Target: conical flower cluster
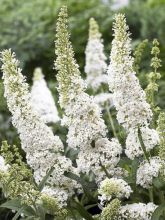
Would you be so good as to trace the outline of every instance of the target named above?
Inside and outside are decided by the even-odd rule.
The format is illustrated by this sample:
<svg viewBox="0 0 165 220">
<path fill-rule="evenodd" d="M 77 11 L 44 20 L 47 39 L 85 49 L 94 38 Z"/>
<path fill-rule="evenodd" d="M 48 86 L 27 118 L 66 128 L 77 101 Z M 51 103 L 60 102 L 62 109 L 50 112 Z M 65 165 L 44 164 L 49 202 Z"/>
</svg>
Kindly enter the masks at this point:
<svg viewBox="0 0 165 220">
<path fill-rule="evenodd" d="M 5 92 L 5 96 L 7 100 L 7 104 L 9 109 L 12 114 L 12 119 L 13 125 L 17 128 L 21 141 L 22 149 L 26 152 L 26 156 L 27 162 L 34 171 L 34 177 L 36 182 L 40 183 L 50 169 L 53 168 L 53 171 L 49 178 L 47 182 L 48 186 L 47 186 L 54 196 L 58 198 L 60 202 L 64 202 L 67 199 L 68 195 L 67 189 L 72 189 L 72 181 L 71 181 L 63 175 L 65 171 L 69 171 L 71 168 L 71 161 L 60 154 L 60 152 L 63 152 L 63 145 L 59 137 L 54 135 L 50 128 L 46 125 L 40 117 L 37 112 L 35 112 L 32 106 L 30 94 L 28 90 L 28 85 L 25 81 L 25 79 L 21 72 L 18 61 L 15 57 L 15 54 L 10 51 L 12 50 L 4 50 L 2 53 L 2 57 L 1 59 L 3 64 L 2 67 L 4 84 Z"/>
<path fill-rule="evenodd" d="M 46 124 L 47 123 L 54 123 L 58 121 L 59 121 L 60 118 L 59 118 L 57 109 L 52 95 L 51 92 L 47 86 L 44 76 L 42 72 L 41 68 L 36 68 L 34 72 L 33 83 L 31 91 L 31 94 L 32 104 L 34 108 L 39 114 Z"/>
<path fill-rule="evenodd" d="M 147 102 L 145 93 L 142 89 L 137 78 L 133 68 L 134 59 L 131 55 L 131 43 L 130 34 L 128 31 L 128 25 L 127 27 L 125 16 L 121 14 L 115 15 L 115 21 L 113 26 L 114 34 L 114 39 L 112 42 L 112 48 L 110 58 L 110 64 L 108 69 L 109 83 L 109 88 L 113 93 L 113 98 L 114 104 L 117 110 L 117 118 L 119 123 L 126 129 L 128 133 L 128 139 L 130 139 L 126 141 L 126 153 L 129 158 L 132 159 L 136 156 L 143 154 L 142 150 L 138 146 L 140 145 L 139 141 L 136 137 L 138 136 L 138 128 L 141 128 L 142 135 L 146 142 L 150 145 L 147 149 L 150 150 L 158 143 L 159 139 L 157 132 L 149 129 L 149 124 L 152 119 L 152 112 L 150 106 Z M 135 150 L 134 145 L 137 145 Z M 129 137 L 131 135 L 131 140 Z"/>
<path fill-rule="evenodd" d="M 116 165 L 119 160 L 119 156 L 121 152 L 121 146 L 115 138 L 111 143 L 106 137 L 106 127 L 102 118 L 101 117 L 101 111 L 99 107 L 94 102 L 93 97 L 90 97 L 85 91 L 84 81 L 82 80 L 78 66 L 74 58 L 74 53 L 71 44 L 69 40 L 69 35 L 67 31 L 67 11 L 66 7 L 63 7 L 60 12 L 57 25 L 56 46 L 56 51 L 57 59 L 55 63 L 55 66 L 58 72 L 57 77 L 59 83 L 60 101 L 61 107 L 63 107 L 65 111 L 65 115 L 62 121 L 64 126 L 65 124 L 68 128 L 67 142 L 70 148 L 80 149 L 77 161 L 78 167 L 80 172 L 84 172 L 89 173 L 90 169 L 97 175 L 99 175 L 100 166 L 100 162 L 104 164 L 108 168 Z M 101 173 L 100 178 L 101 180 Z"/>
<path fill-rule="evenodd" d="M 107 75 L 105 74 L 106 68 L 107 70 L 107 65 L 105 61 L 106 61 L 106 57 L 104 53 L 104 48 L 103 41 L 101 37 L 101 35 L 99 31 L 99 27 L 97 23 L 94 18 L 91 18 L 89 22 L 89 37 L 85 52 L 86 58 L 85 72 L 87 75 L 87 82 L 88 86 L 94 88 L 92 89 L 97 90 L 100 86 L 102 83 L 106 83 L 108 82 Z"/>
</svg>

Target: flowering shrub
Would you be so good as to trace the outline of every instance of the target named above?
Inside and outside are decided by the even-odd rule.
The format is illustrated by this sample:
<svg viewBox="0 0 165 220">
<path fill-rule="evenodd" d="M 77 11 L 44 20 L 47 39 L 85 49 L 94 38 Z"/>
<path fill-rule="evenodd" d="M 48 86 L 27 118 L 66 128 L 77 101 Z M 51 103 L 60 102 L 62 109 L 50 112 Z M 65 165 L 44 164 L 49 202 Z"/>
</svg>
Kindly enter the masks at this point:
<svg viewBox="0 0 165 220">
<path fill-rule="evenodd" d="M 104 54 L 104 48 L 98 25 L 94 19 L 90 18 L 89 38 L 86 49 L 86 62 L 85 71 L 87 75 L 87 81 L 83 80 L 74 56 L 74 52 L 69 38 L 67 8 L 62 6 L 57 22 L 56 31 L 55 52 L 56 56 L 55 65 L 57 76 L 60 107 L 63 111 L 63 116 L 60 120 L 55 104 L 40 69 L 35 70 L 34 81 L 31 92 L 25 78 L 22 73 L 16 55 L 10 49 L 2 51 L 1 56 L 4 87 L 8 107 L 12 115 L 12 121 L 18 132 L 21 143 L 21 151 L 18 147 L 9 145 L 6 141 L 2 142 L 0 161 L 0 185 L 5 201 L 0 207 L 11 209 L 14 213 L 13 220 L 20 218 L 26 220 L 34 219 L 38 220 L 57 219 L 63 219 L 70 220 L 74 219 L 121 220 L 158 220 L 165 216 L 164 196 L 165 182 L 165 114 L 156 106 L 155 98 L 158 87 L 157 81 L 160 77 L 157 69 L 162 65 L 159 56 L 159 44 L 156 38 L 153 42 L 151 65 L 153 70 L 148 76 L 149 82 L 145 92 L 141 87 L 136 74 L 140 60 L 142 46 L 139 47 L 132 57 L 130 32 L 123 14 L 119 14 L 115 16 L 113 27 L 114 35 L 110 57 L 110 63 L 107 70 L 106 58 Z M 67 127 L 68 131 L 65 144 L 46 123 L 54 122 L 61 120 L 61 126 Z M 104 121 L 104 113 L 108 115 Z M 114 111 L 117 121 L 114 121 Z M 116 129 L 116 122 L 119 129 Z"/>
</svg>

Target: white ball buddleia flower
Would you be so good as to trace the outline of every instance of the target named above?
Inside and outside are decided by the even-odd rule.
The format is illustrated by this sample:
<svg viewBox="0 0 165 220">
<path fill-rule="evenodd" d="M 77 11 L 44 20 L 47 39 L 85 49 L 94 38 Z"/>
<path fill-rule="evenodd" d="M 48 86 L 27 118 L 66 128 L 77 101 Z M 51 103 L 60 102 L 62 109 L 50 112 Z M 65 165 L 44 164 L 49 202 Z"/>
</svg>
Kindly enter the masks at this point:
<svg viewBox="0 0 165 220">
<path fill-rule="evenodd" d="M 89 37 L 85 52 L 86 58 L 85 73 L 87 73 L 87 80 L 86 80 L 89 87 L 91 87 L 95 90 L 97 90 L 100 86 L 103 83 L 107 83 L 108 81 L 107 75 L 105 74 L 104 74 L 107 68 L 106 60 L 106 56 L 104 54 L 104 48 L 103 43 L 101 38 L 101 34 L 100 34 L 98 25 L 94 18 L 91 18 L 89 22 Z"/>
<path fill-rule="evenodd" d="M 131 56 L 131 43 L 130 34 L 128 31 L 128 25 L 127 27 L 125 16 L 121 14 L 115 16 L 114 28 L 114 39 L 112 42 L 112 48 L 110 56 L 110 64 L 108 68 L 109 88 L 112 93 L 113 91 L 113 99 L 114 105 L 117 111 L 117 119 L 120 124 L 127 130 L 128 136 L 126 150 L 128 156 L 130 153 L 130 158 L 141 155 L 142 153 L 139 147 L 139 141 L 137 141 L 137 129 L 140 128 L 143 136 L 143 140 L 147 145 L 147 149 L 152 149 L 157 143 L 158 145 L 159 138 L 158 138 L 155 130 L 149 128 L 149 124 L 152 118 L 152 112 L 150 106 L 147 102 L 145 93 L 140 86 L 139 81 L 133 68 L 133 64 L 134 60 Z M 134 145 L 134 149 L 132 149 L 132 153 L 127 151 L 130 151 L 130 142 Z M 155 142 L 153 136 L 156 137 Z M 147 140 L 149 140 L 147 144 Z"/>
<path fill-rule="evenodd" d="M 21 145 L 26 154 L 26 158 L 29 165 L 34 171 L 34 177 L 36 182 L 40 183 L 50 169 L 53 167 L 55 168 L 48 179 L 48 184 L 55 188 L 60 189 L 66 191 L 72 190 L 72 181 L 63 175 L 65 171 L 71 171 L 71 162 L 67 157 L 61 156 L 60 152 L 63 152 L 63 145 L 61 141 L 58 136 L 54 136 L 52 131 L 44 122 L 33 108 L 31 102 L 31 98 L 30 94 L 28 90 L 28 85 L 25 81 L 25 77 L 22 75 L 18 60 L 15 58 L 15 54 L 10 51 L 12 50 L 4 50 L 2 53 L 2 67 L 4 84 L 5 92 L 4 94 L 7 100 L 7 104 L 9 109 L 12 114 L 12 121 L 18 132 L 21 140 Z M 63 188 L 60 186 L 63 185 Z"/>
<path fill-rule="evenodd" d="M 98 197 L 101 201 L 101 205 L 102 203 L 103 205 L 104 201 L 109 201 L 113 198 L 129 198 L 130 194 L 133 192 L 131 188 L 123 179 L 113 178 L 107 178 L 101 182 L 100 185 L 98 192 L 102 195 Z"/>
<path fill-rule="evenodd" d="M 80 75 L 80 72 L 74 58 L 74 54 L 72 46 L 69 40 L 69 35 L 67 31 L 67 11 L 65 6 L 61 10 L 57 25 L 57 29 L 56 52 L 57 58 L 55 62 L 55 66 L 58 72 L 57 78 L 59 85 L 58 89 L 60 96 L 60 103 L 61 107 L 65 109 L 65 115 L 62 120 L 62 124 L 68 127 L 67 142 L 70 148 L 80 149 L 77 162 L 79 172 L 88 173 L 92 169 L 95 174 L 99 175 L 98 169 L 103 173 L 105 172 L 100 169 L 100 158 L 104 164 L 105 162 L 105 166 L 110 167 L 111 163 L 119 161 L 119 155 L 121 152 L 121 146 L 117 140 L 110 142 L 107 138 L 106 144 L 101 147 L 97 147 L 97 141 L 101 140 L 106 138 L 106 131 L 107 129 L 103 120 L 101 117 L 101 110 L 91 97 L 85 92 L 85 84 Z M 117 153 L 114 153 L 115 150 L 110 151 L 108 150 L 114 148 L 112 149 L 117 149 Z M 114 155 L 118 158 L 113 158 Z M 103 151 L 107 153 L 103 154 Z"/>
<path fill-rule="evenodd" d="M 163 161 L 158 157 L 154 157 L 147 161 L 146 160 L 141 163 L 137 171 L 136 178 L 136 183 L 144 188 L 148 189 L 149 188 L 152 186 L 152 182 L 154 177 L 158 177 L 160 169 L 161 169 Z"/>
<path fill-rule="evenodd" d="M 56 106 L 52 95 L 51 92 L 47 86 L 44 76 L 42 72 L 41 68 L 36 68 L 34 72 L 33 83 L 31 90 L 31 94 L 32 104 L 34 108 L 39 114 L 46 124 L 47 123 L 54 123 L 60 120 Z"/>
<path fill-rule="evenodd" d="M 146 204 L 142 203 L 138 203 L 128 204 L 120 208 L 119 213 L 118 220 L 136 220 L 151 220 L 153 214 L 155 210 L 158 206 L 153 203 L 149 202 L 151 203 Z"/>
</svg>

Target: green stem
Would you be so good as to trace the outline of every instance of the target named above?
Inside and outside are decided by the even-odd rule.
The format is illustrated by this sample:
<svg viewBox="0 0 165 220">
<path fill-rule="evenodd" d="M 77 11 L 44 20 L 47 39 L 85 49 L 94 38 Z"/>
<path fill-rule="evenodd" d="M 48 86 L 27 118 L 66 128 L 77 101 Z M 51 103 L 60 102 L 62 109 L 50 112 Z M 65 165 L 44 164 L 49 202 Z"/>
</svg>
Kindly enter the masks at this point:
<svg viewBox="0 0 165 220">
<path fill-rule="evenodd" d="M 117 140 L 118 138 L 115 128 L 113 120 L 107 103 L 106 101 L 105 105 L 108 116 L 111 127 L 113 132 L 115 138 L 116 136 Z"/>
<path fill-rule="evenodd" d="M 106 100 L 105 105 L 106 111 L 108 115 L 108 120 L 109 118 L 110 125 L 112 129 L 114 137 L 118 139 L 118 138 L 114 124 L 113 119 L 111 115 L 107 101 Z M 104 93 L 104 90 L 102 86 L 101 88 L 101 92 Z"/>
<path fill-rule="evenodd" d="M 151 188 L 153 187 L 149 188 L 149 192 L 150 202 L 153 202 L 154 203 L 153 188 Z"/>
<path fill-rule="evenodd" d="M 101 161 L 100 162 L 101 168 L 102 168 L 108 178 L 112 178 L 111 177 L 104 165 L 103 165 Z"/>
<path fill-rule="evenodd" d="M 164 203 L 165 199 L 164 201 L 164 194 L 161 190 L 159 193 L 160 202 L 163 203 Z"/>
<path fill-rule="evenodd" d="M 147 154 L 146 148 L 144 144 L 143 139 L 141 133 L 140 128 L 138 128 L 138 136 L 140 144 L 144 154 L 145 159 L 149 161 L 147 162 L 151 162 L 149 160 L 148 152 Z"/>
</svg>

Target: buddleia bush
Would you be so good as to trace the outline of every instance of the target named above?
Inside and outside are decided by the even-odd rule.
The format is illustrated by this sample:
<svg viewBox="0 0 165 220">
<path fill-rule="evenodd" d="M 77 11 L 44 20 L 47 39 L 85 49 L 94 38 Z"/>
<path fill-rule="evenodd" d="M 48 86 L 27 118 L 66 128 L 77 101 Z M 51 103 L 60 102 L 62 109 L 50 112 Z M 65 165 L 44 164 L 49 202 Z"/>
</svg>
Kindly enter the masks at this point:
<svg viewBox="0 0 165 220">
<path fill-rule="evenodd" d="M 115 15 L 112 29 L 113 37 L 111 47 L 109 66 L 104 51 L 104 46 L 98 24 L 93 17 L 89 22 L 89 37 L 85 51 L 86 57 L 85 71 L 88 79 L 83 80 L 70 39 L 70 34 L 68 30 L 68 18 L 67 7 L 63 6 L 59 13 L 56 26 L 55 51 L 55 57 L 54 67 L 57 72 L 59 103 L 62 113 L 60 119 L 52 96 L 45 82 L 40 68 L 35 70 L 34 81 L 31 91 L 21 69 L 15 53 L 8 49 L 1 52 L 4 92 L 8 108 L 12 115 L 12 122 L 20 138 L 21 150 L 16 145 L 9 145 L 6 140 L 2 142 L 0 161 L 0 185 L 3 197 L 1 208 L 6 208 L 13 211 L 2 215 L 11 216 L 13 220 L 19 219 L 34 220 L 64 219 L 69 220 L 75 219 L 120 220 L 161 220 L 165 215 L 164 197 L 165 181 L 165 131 L 165 114 L 157 105 L 156 97 L 159 89 L 158 82 L 161 76 L 159 69 L 161 65 L 159 43 L 157 39 L 152 40 L 151 65 L 152 71 L 148 75 L 148 83 L 146 89 L 142 89 L 137 74 L 140 70 L 140 64 L 144 61 L 142 57 L 147 41 L 142 42 L 133 53 L 131 47 L 132 43 L 125 15 L 120 13 Z M 66 128 L 67 134 L 55 135 L 51 124 L 60 120 L 60 126 Z M 62 135 L 66 137 L 61 139 Z"/>
</svg>

